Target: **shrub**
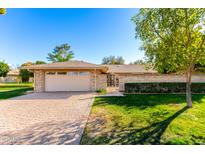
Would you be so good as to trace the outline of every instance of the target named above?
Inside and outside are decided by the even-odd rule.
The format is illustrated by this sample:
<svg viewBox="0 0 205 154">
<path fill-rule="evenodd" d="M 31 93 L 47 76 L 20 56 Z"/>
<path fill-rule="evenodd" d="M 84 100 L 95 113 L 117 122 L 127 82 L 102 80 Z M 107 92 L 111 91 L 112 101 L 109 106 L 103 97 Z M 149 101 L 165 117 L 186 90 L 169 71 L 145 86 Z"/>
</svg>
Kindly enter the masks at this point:
<svg viewBox="0 0 205 154">
<path fill-rule="evenodd" d="M 33 73 L 25 69 L 21 69 L 20 71 L 20 75 L 22 79 L 22 82 L 29 82 L 29 78 L 34 76 Z"/>
<path fill-rule="evenodd" d="M 106 89 L 97 89 L 96 92 L 100 94 L 106 94 L 107 93 Z"/>
<path fill-rule="evenodd" d="M 31 72 L 26 69 L 20 69 L 20 75 L 23 83 L 24 82 L 28 82 L 30 77 L 33 77 L 34 76 L 33 72 Z M 34 65 L 32 62 L 27 62 L 23 64 L 20 66 L 22 67 Z"/>
<path fill-rule="evenodd" d="M 182 82 L 180 83 L 176 83 L 177 82 L 173 83 L 125 83 L 125 92 L 128 93 L 185 93 L 186 91 L 186 83 Z M 205 83 L 192 83 L 192 92 L 195 93 L 205 93 Z"/>
</svg>

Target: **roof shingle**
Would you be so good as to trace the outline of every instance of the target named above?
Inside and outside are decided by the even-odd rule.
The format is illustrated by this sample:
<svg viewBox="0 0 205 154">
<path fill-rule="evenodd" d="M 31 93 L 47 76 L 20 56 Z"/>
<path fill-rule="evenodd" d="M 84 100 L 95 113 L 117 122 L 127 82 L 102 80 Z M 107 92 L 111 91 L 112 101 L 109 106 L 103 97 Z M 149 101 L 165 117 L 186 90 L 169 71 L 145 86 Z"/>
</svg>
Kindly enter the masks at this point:
<svg viewBox="0 0 205 154">
<path fill-rule="evenodd" d="M 152 69 L 148 69 L 144 66 L 146 65 L 136 64 L 131 64 L 129 65 L 103 65 L 106 66 L 110 69 L 108 69 L 108 73 L 156 73 L 158 72 Z"/>
<path fill-rule="evenodd" d="M 99 69 L 104 71 L 102 72 L 113 73 L 157 73 L 155 70 L 151 69 L 146 69 L 145 65 L 137 65 L 133 64 L 129 65 L 102 65 L 94 64 L 82 61 L 72 60 L 71 61 L 63 62 L 59 62 L 46 64 L 34 65 L 23 67 L 20 69 L 28 69 L 33 70 L 38 69 Z"/>
<path fill-rule="evenodd" d="M 108 69 L 105 66 L 94 64 L 82 61 L 72 60 L 73 61 L 60 62 L 45 64 L 34 65 L 23 67 L 21 68 L 24 69 L 32 69 L 30 70 L 35 69 Z"/>
</svg>

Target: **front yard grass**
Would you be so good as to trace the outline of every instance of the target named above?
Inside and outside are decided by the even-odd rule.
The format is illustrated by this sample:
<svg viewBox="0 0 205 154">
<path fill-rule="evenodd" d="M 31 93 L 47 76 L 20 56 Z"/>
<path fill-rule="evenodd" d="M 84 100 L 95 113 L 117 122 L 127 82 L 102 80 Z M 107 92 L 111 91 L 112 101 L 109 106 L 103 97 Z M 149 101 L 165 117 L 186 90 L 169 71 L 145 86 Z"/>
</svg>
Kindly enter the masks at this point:
<svg viewBox="0 0 205 154">
<path fill-rule="evenodd" d="M 0 100 L 2 100 L 18 96 L 25 94 L 26 91 L 33 90 L 32 83 L 19 83 L 21 84 L 15 83 L 0 83 Z"/>
<path fill-rule="evenodd" d="M 138 95 L 127 95 L 124 97 L 96 97 L 82 138 L 81 140 L 81 144 L 205 144 L 205 95 L 201 94 L 193 94 L 193 108 L 186 108 L 185 95 L 177 94 L 140 94 Z"/>
</svg>

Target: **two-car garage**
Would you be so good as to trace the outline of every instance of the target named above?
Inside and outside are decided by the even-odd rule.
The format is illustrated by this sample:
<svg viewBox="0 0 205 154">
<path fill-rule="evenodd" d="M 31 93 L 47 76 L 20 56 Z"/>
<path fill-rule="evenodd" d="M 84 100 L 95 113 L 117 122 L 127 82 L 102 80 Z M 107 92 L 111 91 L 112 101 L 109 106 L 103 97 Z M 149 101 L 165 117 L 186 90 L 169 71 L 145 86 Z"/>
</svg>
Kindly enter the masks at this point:
<svg viewBox="0 0 205 154">
<path fill-rule="evenodd" d="M 66 71 L 64 72 L 45 72 L 45 91 L 82 91 L 90 91 L 91 89 L 91 81 L 90 72 L 86 72 L 70 71 L 71 72 Z"/>
<path fill-rule="evenodd" d="M 24 67 L 24 69 L 27 69 L 34 72 L 34 91 L 37 92 L 41 92 L 68 91 L 94 91 L 97 89 L 102 88 L 106 88 L 106 78 L 105 73 L 107 72 L 108 68 L 109 67 L 104 66 L 76 60 L 69 60 L 71 61 L 61 62 L 56 62 L 45 64 L 33 65 Z"/>
</svg>

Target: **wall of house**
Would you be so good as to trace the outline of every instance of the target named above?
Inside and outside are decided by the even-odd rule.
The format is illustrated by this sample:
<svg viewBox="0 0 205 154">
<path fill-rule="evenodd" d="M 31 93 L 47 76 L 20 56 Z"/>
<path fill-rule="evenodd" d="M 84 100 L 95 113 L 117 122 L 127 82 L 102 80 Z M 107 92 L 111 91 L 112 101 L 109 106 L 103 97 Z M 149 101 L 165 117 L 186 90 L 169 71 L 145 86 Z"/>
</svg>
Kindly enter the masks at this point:
<svg viewBox="0 0 205 154">
<path fill-rule="evenodd" d="M 96 90 L 99 89 L 106 89 L 107 87 L 107 75 L 105 74 L 99 74 L 98 73 L 97 78 Z"/>
<path fill-rule="evenodd" d="M 92 73 L 91 71 L 91 91 L 96 91 L 98 89 L 106 89 L 107 85 L 107 75 L 105 74 L 100 73 L 102 72 L 96 71 L 98 72 L 93 71 Z"/>
<path fill-rule="evenodd" d="M 29 80 L 29 82 L 34 82 L 34 78 L 32 77 L 30 77 Z"/>
<path fill-rule="evenodd" d="M 45 72 L 42 70 L 38 70 L 34 71 L 34 91 L 37 92 L 44 92 L 45 90 Z"/>
<path fill-rule="evenodd" d="M 137 75 L 131 74 L 118 74 L 119 80 L 119 89 L 120 91 L 124 91 L 124 85 L 125 83 L 140 82 L 186 82 L 186 80 L 185 76 L 180 75 L 176 75 L 154 74 L 135 74 Z M 205 74 L 194 74 L 192 77 L 192 82 L 205 82 Z"/>
<path fill-rule="evenodd" d="M 20 76 L 8 75 L 5 77 L 0 77 L 0 83 L 8 83 L 17 82 L 21 82 L 21 77 Z"/>
<path fill-rule="evenodd" d="M 91 91 L 96 91 L 98 89 L 106 89 L 107 85 L 107 78 L 106 74 L 102 74 L 102 73 L 98 71 L 94 72 L 96 71 L 91 71 L 91 79 L 90 77 L 91 83 L 90 81 L 91 85 Z M 34 86 L 35 84 L 34 88 L 35 92 L 41 92 L 45 91 L 45 72 L 41 70 L 38 70 L 34 71 Z"/>
</svg>

